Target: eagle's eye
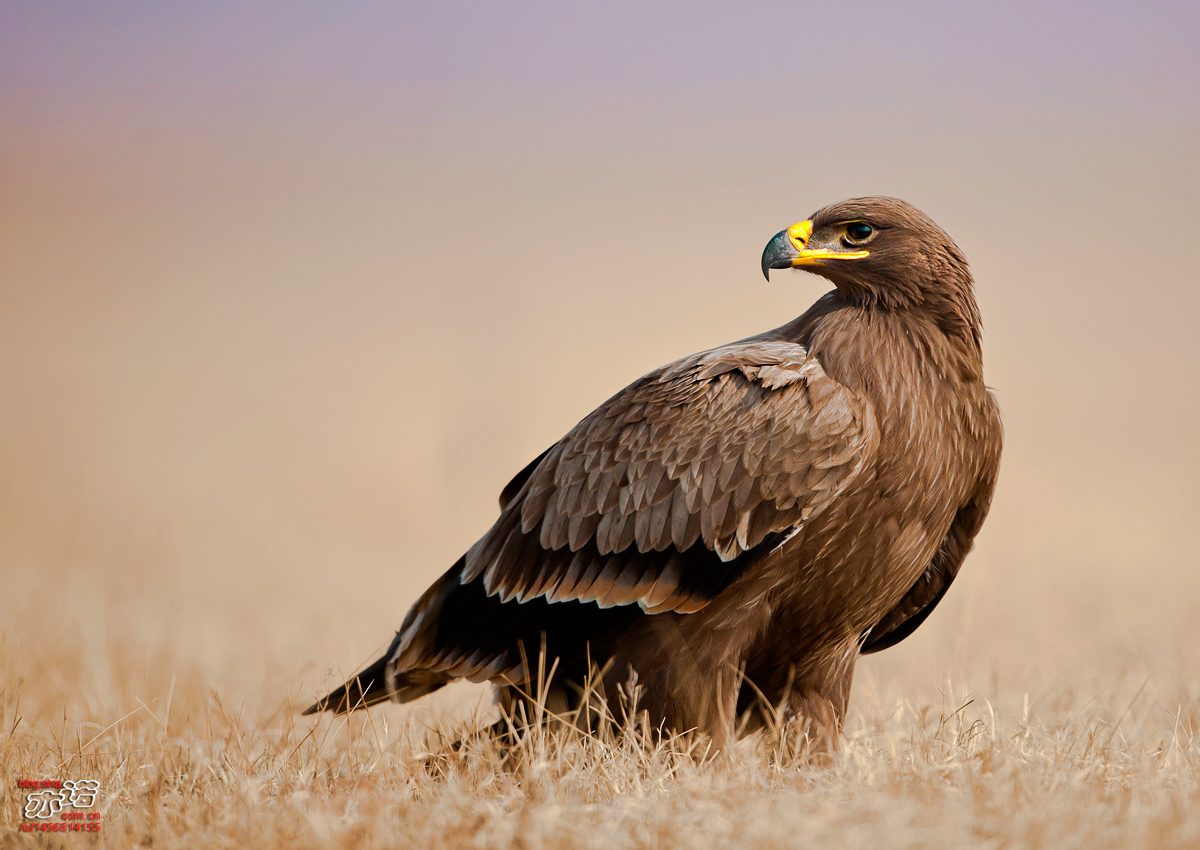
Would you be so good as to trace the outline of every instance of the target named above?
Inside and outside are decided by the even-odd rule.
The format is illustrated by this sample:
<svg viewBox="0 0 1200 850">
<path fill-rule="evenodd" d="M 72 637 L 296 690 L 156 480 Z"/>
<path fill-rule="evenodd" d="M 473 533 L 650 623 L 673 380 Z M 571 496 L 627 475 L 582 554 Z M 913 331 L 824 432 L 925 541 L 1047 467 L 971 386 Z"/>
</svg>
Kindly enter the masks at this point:
<svg viewBox="0 0 1200 850">
<path fill-rule="evenodd" d="M 865 222 L 854 222 L 847 225 L 845 233 L 847 241 L 853 244 L 860 244 L 869 240 L 874 234 L 875 230 L 871 225 Z"/>
</svg>

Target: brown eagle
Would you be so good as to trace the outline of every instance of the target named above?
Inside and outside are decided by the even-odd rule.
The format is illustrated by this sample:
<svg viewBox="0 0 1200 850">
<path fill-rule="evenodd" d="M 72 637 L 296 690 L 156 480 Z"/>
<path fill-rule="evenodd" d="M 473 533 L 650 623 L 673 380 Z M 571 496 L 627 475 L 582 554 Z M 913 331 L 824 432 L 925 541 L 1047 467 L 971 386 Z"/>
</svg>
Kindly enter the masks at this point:
<svg viewBox="0 0 1200 850">
<path fill-rule="evenodd" d="M 498 683 L 502 699 L 530 689 L 540 652 L 557 662 L 554 678 L 566 691 L 602 666 L 600 691 L 610 702 L 636 684 L 639 706 L 659 728 L 707 733 L 718 748 L 731 744 L 742 712 L 764 705 L 819 746 L 837 743 L 857 657 L 895 645 L 919 626 L 947 592 L 985 519 L 995 486 L 1002 441 L 1000 412 L 983 380 L 980 318 L 967 261 L 952 239 L 921 211 L 898 199 L 866 196 L 833 204 L 774 236 L 762 255 L 762 271 L 795 267 L 829 278 L 835 288 L 797 319 L 768 332 L 681 359 L 647 374 L 608 400 L 517 474 L 501 493 L 496 524 L 415 602 L 384 656 L 304 712 L 347 711 L 385 701 L 409 702 L 456 679 Z"/>
</svg>

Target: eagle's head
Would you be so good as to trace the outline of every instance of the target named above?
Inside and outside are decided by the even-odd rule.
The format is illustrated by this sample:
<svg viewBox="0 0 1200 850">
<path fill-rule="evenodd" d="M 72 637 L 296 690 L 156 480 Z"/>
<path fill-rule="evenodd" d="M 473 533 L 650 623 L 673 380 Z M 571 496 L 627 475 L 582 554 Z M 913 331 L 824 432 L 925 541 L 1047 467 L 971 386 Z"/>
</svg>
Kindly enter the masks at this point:
<svg viewBox="0 0 1200 850">
<path fill-rule="evenodd" d="M 905 201 L 887 197 L 859 197 L 831 204 L 775 235 L 763 251 L 761 269 L 767 278 L 771 269 L 799 268 L 829 279 L 847 300 L 862 304 L 877 304 L 889 309 L 926 311 L 941 324 L 948 322 L 957 330 L 969 329 L 972 335 L 978 336 L 979 320 L 970 271 L 964 255 L 948 234 L 920 210 Z"/>
</svg>

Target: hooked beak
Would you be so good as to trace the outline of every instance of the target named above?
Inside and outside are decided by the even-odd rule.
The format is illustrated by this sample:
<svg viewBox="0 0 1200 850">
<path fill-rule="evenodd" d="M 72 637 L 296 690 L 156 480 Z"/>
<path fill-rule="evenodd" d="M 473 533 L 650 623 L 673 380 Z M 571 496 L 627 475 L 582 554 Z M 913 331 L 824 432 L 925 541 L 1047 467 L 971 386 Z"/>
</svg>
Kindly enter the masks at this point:
<svg viewBox="0 0 1200 850">
<path fill-rule="evenodd" d="M 764 276 L 769 281 L 769 270 L 821 264 L 824 260 L 846 260 L 863 258 L 869 255 L 869 251 L 864 250 L 844 252 L 821 248 L 809 248 L 808 244 L 814 226 L 810 219 L 795 224 L 775 235 L 769 242 L 763 252 L 761 266 Z"/>
</svg>

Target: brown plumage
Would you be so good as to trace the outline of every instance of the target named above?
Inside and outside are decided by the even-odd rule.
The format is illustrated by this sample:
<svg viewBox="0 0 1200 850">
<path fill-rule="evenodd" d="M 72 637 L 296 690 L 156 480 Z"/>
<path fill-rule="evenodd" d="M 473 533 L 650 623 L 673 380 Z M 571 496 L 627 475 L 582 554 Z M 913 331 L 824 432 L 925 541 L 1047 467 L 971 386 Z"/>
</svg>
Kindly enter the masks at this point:
<svg viewBox="0 0 1200 850">
<path fill-rule="evenodd" d="M 650 373 L 608 400 L 517 475 L 501 494 L 501 514 L 490 530 L 414 604 L 384 658 L 305 711 L 344 711 L 390 699 L 406 702 L 460 678 L 519 688 L 538 675 L 533 662 L 544 642 L 560 683 L 581 682 L 592 664 L 608 663 L 601 685 L 609 699 L 635 681 L 652 722 L 677 731 L 699 729 L 723 747 L 732 740 L 737 715 L 765 701 L 811 738 L 830 747 L 837 741 L 856 659 L 902 640 L 925 619 L 953 581 L 989 509 L 1001 450 L 1001 416 L 981 374 L 980 320 L 967 261 L 949 236 L 922 213 L 900 200 L 872 196 L 835 203 L 776 236 L 763 254 L 763 268 L 801 267 L 830 279 L 836 287 L 797 319 L 772 331 L 680 360 Z"/>
</svg>

